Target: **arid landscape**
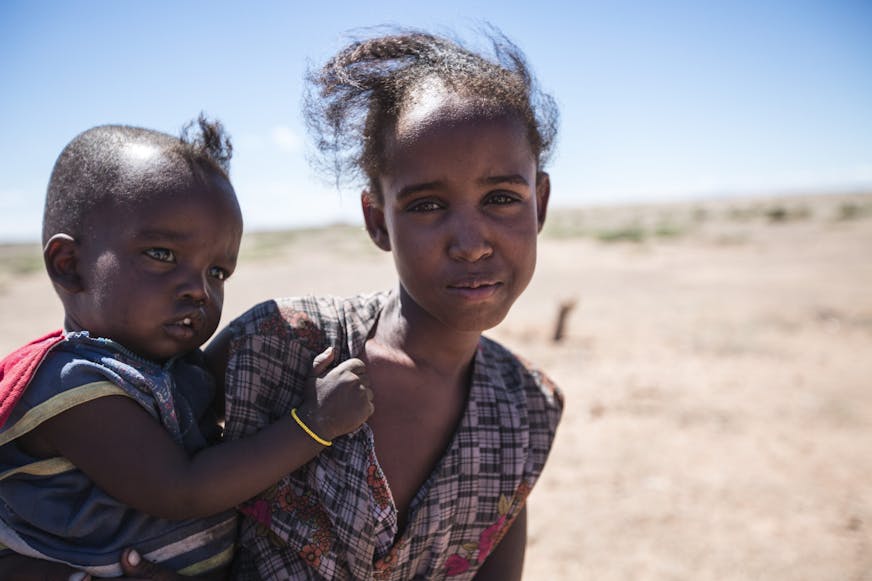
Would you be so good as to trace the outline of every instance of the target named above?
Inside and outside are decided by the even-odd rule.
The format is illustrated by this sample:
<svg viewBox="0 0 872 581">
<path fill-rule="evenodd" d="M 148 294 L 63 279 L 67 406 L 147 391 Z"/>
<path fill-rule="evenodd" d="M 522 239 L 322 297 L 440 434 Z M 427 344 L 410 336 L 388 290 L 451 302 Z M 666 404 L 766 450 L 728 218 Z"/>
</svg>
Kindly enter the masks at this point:
<svg viewBox="0 0 872 581">
<path fill-rule="evenodd" d="M 537 276 L 508 319 L 490 334 L 548 372 L 564 391 L 567 407 L 547 469 L 530 498 L 530 526 L 525 580 L 668 581 L 782 580 L 872 581 L 872 194 L 711 200 L 692 203 L 554 210 L 542 238 Z M 395 283 L 390 257 L 377 251 L 360 228 L 340 227 L 247 235 L 239 268 L 228 284 L 224 322 L 261 300 L 280 295 L 351 293 L 385 288 Z M 61 323 L 61 309 L 42 270 L 38 246 L 0 246 L 0 351 L 5 352 Z M 559 307 L 572 303 L 561 342 L 552 341 Z"/>
</svg>

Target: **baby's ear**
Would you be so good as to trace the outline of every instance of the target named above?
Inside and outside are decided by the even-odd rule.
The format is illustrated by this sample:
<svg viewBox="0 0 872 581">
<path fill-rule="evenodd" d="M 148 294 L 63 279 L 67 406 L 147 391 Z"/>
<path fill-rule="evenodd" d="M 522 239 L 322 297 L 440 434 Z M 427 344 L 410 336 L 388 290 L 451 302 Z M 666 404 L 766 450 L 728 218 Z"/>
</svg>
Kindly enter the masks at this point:
<svg viewBox="0 0 872 581">
<path fill-rule="evenodd" d="M 78 254 L 78 243 L 70 235 L 60 233 L 52 236 L 44 248 L 43 254 L 46 267 L 49 277 L 55 286 L 71 294 L 79 293 L 83 290 L 81 278 L 78 272 L 79 259 Z"/>
<path fill-rule="evenodd" d="M 368 191 L 364 190 L 361 195 L 361 204 L 366 228 L 369 235 L 375 244 L 381 249 L 385 251 L 391 251 L 391 244 L 386 228 L 383 209 L 372 194 Z"/>
</svg>

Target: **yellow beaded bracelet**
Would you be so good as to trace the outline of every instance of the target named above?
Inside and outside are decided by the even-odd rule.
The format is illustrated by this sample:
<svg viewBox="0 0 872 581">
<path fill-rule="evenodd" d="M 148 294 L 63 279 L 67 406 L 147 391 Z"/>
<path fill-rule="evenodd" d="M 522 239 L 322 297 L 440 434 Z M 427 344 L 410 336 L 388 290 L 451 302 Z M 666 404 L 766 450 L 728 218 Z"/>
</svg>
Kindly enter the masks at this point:
<svg viewBox="0 0 872 581">
<path fill-rule="evenodd" d="M 332 441 L 326 440 L 320 437 L 301 420 L 297 414 L 297 409 L 293 408 L 291 411 L 291 415 L 298 425 L 313 439 L 318 443 L 322 445 L 327 447 L 332 446 Z"/>
</svg>

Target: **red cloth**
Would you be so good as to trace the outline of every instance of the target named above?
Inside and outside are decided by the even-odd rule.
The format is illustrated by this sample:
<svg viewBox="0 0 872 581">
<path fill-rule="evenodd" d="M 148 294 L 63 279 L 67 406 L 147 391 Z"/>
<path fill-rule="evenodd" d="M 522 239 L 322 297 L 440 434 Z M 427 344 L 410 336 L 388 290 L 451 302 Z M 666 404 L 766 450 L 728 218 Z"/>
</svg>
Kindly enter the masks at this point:
<svg viewBox="0 0 872 581">
<path fill-rule="evenodd" d="M 17 403 L 20 399 L 46 355 L 58 344 L 65 339 L 62 330 L 57 330 L 31 342 L 11 353 L 0 362 L 0 428 L 2 428 Z"/>
</svg>

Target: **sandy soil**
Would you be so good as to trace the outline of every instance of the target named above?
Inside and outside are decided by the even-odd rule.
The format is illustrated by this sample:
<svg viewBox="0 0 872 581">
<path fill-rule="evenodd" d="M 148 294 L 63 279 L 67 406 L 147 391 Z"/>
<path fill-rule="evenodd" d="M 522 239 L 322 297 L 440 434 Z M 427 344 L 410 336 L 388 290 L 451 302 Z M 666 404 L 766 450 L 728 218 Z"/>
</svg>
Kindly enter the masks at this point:
<svg viewBox="0 0 872 581">
<path fill-rule="evenodd" d="M 508 319 L 490 334 L 547 370 L 565 392 L 567 407 L 549 465 L 530 499 L 530 531 L 525 580 L 872 580 L 872 210 L 872 196 L 712 202 L 706 204 L 594 209 L 557 213 L 542 239 L 537 276 Z M 248 237 L 241 267 L 229 284 L 225 321 L 262 299 L 280 295 L 315 293 L 344 294 L 387 287 L 394 280 L 391 260 L 372 249 L 361 230 L 337 229 Z M 6 352 L 42 330 L 59 326 L 61 311 L 43 274 L 38 272 L 0 278 L 0 351 Z M 577 299 L 563 342 L 550 341 L 559 303 Z"/>
</svg>

